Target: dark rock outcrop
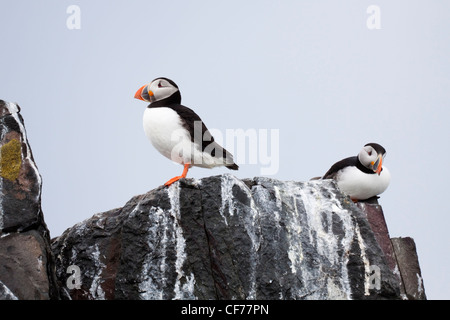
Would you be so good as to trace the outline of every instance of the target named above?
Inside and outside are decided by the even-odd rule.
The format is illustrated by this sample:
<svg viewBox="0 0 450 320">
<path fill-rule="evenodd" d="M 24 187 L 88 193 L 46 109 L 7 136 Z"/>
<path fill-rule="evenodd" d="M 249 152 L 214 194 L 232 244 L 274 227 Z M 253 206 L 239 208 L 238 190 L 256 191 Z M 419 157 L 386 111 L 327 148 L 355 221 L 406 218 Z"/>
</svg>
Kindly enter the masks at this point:
<svg viewBox="0 0 450 320">
<path fill-rule="evenodd" d="M 98 214 L 67 230 L 53 242 L 53 250 L 56 257 L 57 275 L 65 298 L 81 299 L 401 299 L 399 276 L 392 271 L 363 211 L 339 191 L 333 181 L 285 182 L 267 178 L 257 178 L 242 181 L 230 175 L 204 178 L 200 180 L 186 179 L 167 188 L 159 188 L 131 199 L 124 207 Z M 67 281 L 72 272 L 67 273 L 67 268 L 74 265 L 79 268 L 78 288 L 68 288 Z"/>
<path fill-rule="evenodd" d="M 23 120 L 19 112 L 19 107 L 15 104 L 0 100 L 0 240 L 0 299 L 54 299 L 59 298 L 59 292 L 57 288 L 49 236 L 49 232 L 43 218 L 41 207 L 41 177 L 35 164 L 27 138 Z"/>
<path fill-rule="evenodd" d="M 414 240 L 409 237 L 400 237 L 391 239 L 396 258 L 398 265 L 398 271 L 401 277 L 401 281 L 402 285 L 401 289 L 405 299 L 418 300 L 425 300 L 426 298 L 423 281 L 420 268 Z"/>
<path fill-rule="evenodd" d="M 367 299 L 426 299 L 414 242 L 411 238 L 390 239 L 381 207 L 376 203 L 354 203 L 339 191 L 332 180 L 322 180 L 305 182 L 283 181 L 259 177 L 242 181 L 231 175 L 208 177 L 200 180 L 183 179 L 168 188 L 162 187 L 132 198 L 124 207 L 98 214 L 70 228 L 51 242 L 41 209 L 41 179 L 27 140 L 24 124 L 17 105 L 0 100 L 0 299 Z"/>
<path fill-rule="evenodd" d="M 356 205 L 365 213 L 372 230 L 385 256 L 388 265 L 392 272 L 398 276 L 400 281 L 400 288 L 402 299 L 422 300 L 426 299 L 423 281 L 416 251 L 414 240 L 411 238 L 390 238 L 383 211 L 381 207 L 376 200 L 372 203 L 368 202 L 360 202 Z"/>
</svg>

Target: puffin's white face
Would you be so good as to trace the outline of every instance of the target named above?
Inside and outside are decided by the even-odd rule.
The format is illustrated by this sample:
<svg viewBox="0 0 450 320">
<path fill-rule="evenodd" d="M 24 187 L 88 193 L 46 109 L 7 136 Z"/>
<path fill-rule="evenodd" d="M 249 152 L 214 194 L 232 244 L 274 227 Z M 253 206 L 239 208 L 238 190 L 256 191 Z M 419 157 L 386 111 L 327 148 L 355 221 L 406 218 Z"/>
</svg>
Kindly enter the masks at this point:
<svg viewBox="0 0 450 320">
<path fill-rule="evenodd" d="M 382 164 L 385 154 L 378 154 L 376 150 L 371 146 L 366 144 L 360 152 L 358 156 L 360 162 L 366 167 L 372 170 L 379 175 L 381 172 L 382 168 Z"/>
<path fill-rule="evenodd" d="M 168 79 L 162 78 L 157 78 L 150 83 L 141 87 L 135 94 L 135 98 L 152 103 L 156 101 L 162 100 L 169 97 L 176 92 L 179 91 L 178 87 L 173 83 L 171 83 Z"/>
</svg>

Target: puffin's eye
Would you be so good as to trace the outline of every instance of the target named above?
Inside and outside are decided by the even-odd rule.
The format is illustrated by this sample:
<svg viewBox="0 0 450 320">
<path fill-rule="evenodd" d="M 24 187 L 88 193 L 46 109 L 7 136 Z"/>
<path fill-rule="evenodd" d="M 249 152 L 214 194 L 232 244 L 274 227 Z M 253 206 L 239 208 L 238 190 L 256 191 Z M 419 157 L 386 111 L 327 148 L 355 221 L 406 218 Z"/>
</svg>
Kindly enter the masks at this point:
<svg viewBox="0 0 450 320">
<path fill-rule="evenodd" d="M 372 151 L 370 151 L 372 150 L 368 151 L 368 155 L 371 156 L 372 155 Z"/>
<path fill-rule="evenodd" d="M 161 80 L 158 84 L 158 88 L 161 88 L 162 87 Z"/>
</svg>

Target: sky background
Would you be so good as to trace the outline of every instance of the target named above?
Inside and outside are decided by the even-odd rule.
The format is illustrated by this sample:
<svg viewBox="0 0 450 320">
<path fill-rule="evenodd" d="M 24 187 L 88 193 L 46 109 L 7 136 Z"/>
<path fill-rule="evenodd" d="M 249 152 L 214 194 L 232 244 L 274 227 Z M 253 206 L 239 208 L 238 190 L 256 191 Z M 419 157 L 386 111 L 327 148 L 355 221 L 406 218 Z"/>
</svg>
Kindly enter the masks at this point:
<svg viewBox="0 0 450 320">
<path fill-rule="evenodd" d="M 450 172 L 447 162 L 450 157 L 450 36 L 450 1 L 324 1 L 152 1 L 0 0 L 0 99 L 20 104 L 34 157 L 43 179 L 42 209 L 52 238 L 58 236 L 66 229 L 96 213 L 123 206 L 132 196 L 145 193 L 181 173 L 182 168 L 160 155 L 147 140 L 142 127 L 142 117 L 147 104 L 132 97 L 138 88 L 159 76 L 171 77 L 180 87 L 183 104 L 195 110 L 209 128 L 221 131 L 242 129 L 257 132 L 279 130 L 278 154 L 279 168 L 271 177 L 283 180 L 305 181 L 324 174 L 333 163 L 346 157 L 356 155 L 365 143 L 378 142 L 388 150 L 385 162 L 391 173 L 391 184 L 379 200 L 383 208 L 391 237 L 413 237 L 416 244 L 426 292 L 429 299 L 450 299 L 450 257 L 448 191 Z M 191 168 L 187 177 L 199 178 L 229 172 L 240 178 L 261 176 L 262 159 L 258 158 L 256 164 L 240 163 L 240 170 Z M 371 4 L 380 7 L 380 29 L 370 30 L 366 23 L 370 16 L 366 11 Z M 72 21 L 67 9 L 71 4 L 80 7 L 80 29 L 68 29 L 67 20 Z"/>
</svg>

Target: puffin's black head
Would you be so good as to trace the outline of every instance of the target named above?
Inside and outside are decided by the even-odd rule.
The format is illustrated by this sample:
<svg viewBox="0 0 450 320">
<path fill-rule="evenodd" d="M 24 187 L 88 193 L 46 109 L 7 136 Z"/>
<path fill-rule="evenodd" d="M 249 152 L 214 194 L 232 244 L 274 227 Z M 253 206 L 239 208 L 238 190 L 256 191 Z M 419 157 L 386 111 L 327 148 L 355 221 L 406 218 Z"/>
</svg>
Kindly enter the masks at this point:
<svg viewBox="0 0 450 320">
<path fill-rule="evenodd" d="M 181 97 L 178 86 L 172 80 L 163 77 L 159 77 L 150 82 L 150 83 L 143 86 L 137 91 L 134 97 L 137 99 L 149 102 L 152 104 L 156 103 L 165 104 L 181 103 Z"/>
<path fill-rule="evenodd" d="M 382 165 L 386 152 L 385 148 L 380 145 L 376 143 L 367 143 L 363 148 L 358 155 L 359 161 L 366 167 L 372 170 L 380 176 L 382 169 Z"/>
</svg>

